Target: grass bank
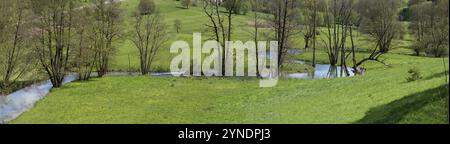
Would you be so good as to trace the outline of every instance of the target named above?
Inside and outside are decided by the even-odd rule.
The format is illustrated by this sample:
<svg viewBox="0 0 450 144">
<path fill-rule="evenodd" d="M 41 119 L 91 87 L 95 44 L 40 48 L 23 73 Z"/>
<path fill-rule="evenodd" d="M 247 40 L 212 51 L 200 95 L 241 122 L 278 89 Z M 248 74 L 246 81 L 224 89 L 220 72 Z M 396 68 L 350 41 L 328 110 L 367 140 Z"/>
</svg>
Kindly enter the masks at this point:
<svg viewBox="0 0 450 144">
<path fill-rule="evenodd" d="M 376 63 L 369 63 L 365 66 L 370 69 L 366 75 L 347 78 L 312 80 L 284 79 L 279 81 L 278 86 L 271 88 L 258 88 L 258 80 L 245 78 L 161 78 L 137 76 L 133 77 L 110 77 L 83 82 L 75 82 L 53 90 L 47 97 L 35 105 L 37 106 L 10 123 L 157 123 L 283 123 L 448 123 L 448 94 L 444 89 L 445 79 L 442 59 L 415 57 L 394 54 L 388 55 L 391 66 L 387 67 Z M 407 82 L 408 70 L 412 67 L 418 67 L 423 78 L 413 82 Z"/>
</svg>

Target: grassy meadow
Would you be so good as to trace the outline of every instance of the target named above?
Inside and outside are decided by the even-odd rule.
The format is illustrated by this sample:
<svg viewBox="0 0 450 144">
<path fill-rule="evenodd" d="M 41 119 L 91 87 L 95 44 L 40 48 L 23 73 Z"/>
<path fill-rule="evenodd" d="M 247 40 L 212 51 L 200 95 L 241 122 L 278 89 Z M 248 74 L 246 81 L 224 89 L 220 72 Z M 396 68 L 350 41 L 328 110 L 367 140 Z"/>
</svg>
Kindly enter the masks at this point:
<svg viewBox="0 0 450 144">
<path fill-rule="evenodd" d="M 89 81 L 68 83 L 60 88 L 52 89 L 51 93 L 42 100 L 38 102 L 34 108 L 24 113 L 18 118 L 9 123 L 16 124 L 39 123 L 95 123 L 182 124 L 203 123 L 207 124 L 226 123 L 296 123 L 345 123 L 370 123 L 383 123 L 406 124 L 414 123 L 435 124 L 448 124 L 448 111 L 449 105 L 448 82 L 448 58 L 435 58 L 412 56 L 413 52 L 409 47 L 414 40 L 409 34 L 405 34 L 401 39 L 396 39 L 393 43 L 393 50 L 382 57 L 389 66 L 374 62 L 368 62 L 362 66 L 368 70 L 364 75 L 343 78 L 306 80 L 300 79 L 280 79 L 276 87 L 268 88 L 259 88 L 259 79 L 251 78 L 230 77 L 218 78 L 194 77 L 165 77 L 125 76 L 94 78 Z M 187 9 L 182 8 L 176 0 L 155 0 L 161 13 L 165 18 L 170 39 L 160 50 L 152 67 L 152 71 L 169 71 L 169 65 L 172 59 L 177 54 L 169 54 L 170 43 L 177 40 L 192 41 L 192 33 L 197 32 L 202 32 L 204 40 L 211 38 L 204 25 L 209 21 L 204 15 L 200 6 Z M 138 53 L 131 40 L 123 38 L 115 43 L 117 50 L 111 67 L 113 71 L 138 71 L 139 65 Z M 248 22 L 252 19 L 251 15 L 236 15 L 233 22 L 233 39 L 245 41 L 252 39 L 251 28 Z M 123 37 L 133 32 L 133 19 L 132 15 L 139 1 L 135 0 L 126 0 L 122 5 L 124 21 L 123 26 Z M 374 45 L 373 41 L 369 36 L 359 33 L 356 42 L 358 49 L 357 59 L 360 59 L 367 55 L 367 50 Z M 290 54 L 290 59 L 309 61 L 313 58 L 311 50 L 299 54 Z M 286 66 L 285 71 L 293 71 L 298 72 L 311 71 L 312 67 L 306 65 Z M 416 81 L 408 82 L 408 70 L 417 68 L 423 78 Z M 327 55 L 322 47 L 318 43 L 317 62 L 324 64 L 328 63 Z M 303 49 L 304 43 L 303 37 L 300 33 L 295 39 L 296 49 Z M 182 28 L 180 33 L 176 33 L 173 25 L 176 19 L 182 20 Z M 269 33 L 269 29 L 263 29 L 262 32 Z M 319 35 L 319 39 L 323 39 L 325 35 Z"/>
<path fill-rule="evenodd" d="M 280 80 L 278 86 L 271 88 L 259 88 L 257 79 L 237 78 L 161 78 L 137 76 L 131 77 L 111 77 L 96 79 L 86 82 L 74 82 L 54 90 L 43 100 L 37 103 L 37 106 L 11 123 L 448 123 L 448 95 L 442 63 L 442 59 L 426 58 L 418 58 L 400 55 L 390 55 L 391 68 L 376 64 L 368 64 L 370 68 L 366 75 L 347 78 L 312 80 L 306 80 L 290 79 Z M 406 69 L 417 65 L 423 74 L 423 79 L 413 82 L 406 82 L 407 73 Z"/>
</svg>

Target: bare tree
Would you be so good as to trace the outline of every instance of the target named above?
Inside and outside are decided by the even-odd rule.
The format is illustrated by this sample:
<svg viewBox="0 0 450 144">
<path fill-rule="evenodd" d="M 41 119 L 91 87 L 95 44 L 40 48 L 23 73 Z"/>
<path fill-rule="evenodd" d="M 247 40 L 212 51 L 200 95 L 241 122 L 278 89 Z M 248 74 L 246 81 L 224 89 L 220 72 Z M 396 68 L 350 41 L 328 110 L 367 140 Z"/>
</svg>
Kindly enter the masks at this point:
<svg viewBox="0 0 450 144">
<path fill-rule="evenodd" d="M 419 56 L 422 51 L 423 53 L 427 44 L 424 40 L 427 32 L 428 32 L 427 27 L 431 26 L 429 21 L 431 18 L 431 2 L 423 2 L 421 3 L 414 4 L 410 6 L 411 16 L 411 23 L 409 28 L 415 37 L 416 41 L 413 47 L 416 56 Z"/>
<path fill-rule="evenodd" d="M 75 26 L 76 32 L 74 48 L 72 51 L 73 55 L 75 55 L 74 60 L 75 72 L 77 72 L 80 80 L 89 80 L 93 71 L 95 67 L 95 63 L 97 58 L 97 54 L 95 52 L 95 46 L 94 42 L 96 37 L 95 32 L 92 14 L 93 14 L 93 9 L 86 7 L 78 10 L 76 15 L 76 19 Z"/>
<path fill-rule="evenodd" d="M 231 39 L 232 23 L 233 13 L 237 7 L 238 1 L 239 0 L 227 0 L 229 4 L 227 9 L 227 14 L 228 22 L 226 36 L 227 34 L 227 40 L 230 41 Z"/>
<path fill-rule="evenodd" d="M 328 58 L 331 66 L 336 66 L 338 62 L 338 52 L 339 54 L 338 48 L 338 44 L 339 40 L 336 40 L 338 35 L 337 34 L 337 29 L 335 20 L 336 14 L 335 10 L 332 10 L 332 8 L 336 9 L 329 4 L 330 2 L 325 6 L 327 6 L 325 14 L 325 21 L 327 30 L 326 35 L 326 40 L 322 40 L 324 44 L 327 49 Z M 337 1 L 332 1 L 335 2 Z"/>
<path fill-rule="evenodd" d="M 449 1 L 447 0 L 435 0 L 431 6 L 432 12 L 429 20 L 430 24 L 429 33 L 425 38 L 428 43 L 426 50 L 426 54 L 432 55 L 436 57 L 441 57 L 447 55 L 448 55 L 449 45 Z"/>
<path fill-rule="evenodd" d="M 181 4 L 184 8 L 189 9 L 189 8 L 191 4 L 191 0 L 181 0 Z"/>
<path fill-rule="evenodd" d="M 135 24 L 134 28 L 135 32 L 133 40 L 132 40 L 139 51 L 140 67 L 142 75 L 148 74 L 151 70 L 151 65 L 162 44 L 168 40 L 168 38 L 165 31 L 166 27 L 164 23 L 163 17 L 160 15 L 158 10 L 152 10 L 152 13 L 145 14 L 139 11 L 135 15 Z"/>
<path fill-rule="evenodd" d="M 148 15 L 154 13 L 156 9 L 156 6 L 153 0 L 140 0 L 138 5 L 138 9 L 137 13 L 141 15 Z"/>
<path fill-rule="evenodd" d="M 371 49 L 370 55 L 356 63 L 355 67 L 358 67 L 367 61 L 375 61 L 380 63 L 385 64 L 383 60 L 380 60 L 380 56 L 386 53 L 391 49 L 391 45 L 392 41 L 401 31 L 401 26 L 398 20 L 398 14 L 400 5 L 398 0 L 379 0 L 375 1 L 371 0 L 358 0 L 358 13 L 360 14 L 362 22 L 360 26 L 361 31 L 368 34 L 375 39 L 376 43 L 375 47 Z"/>
<path fill-rule="evenodd" d="M 340 67 L 341 65 L 340 73 L 341 75 L 346 74 L 347 76 L 350 74 L 347 68 L 347 64 L 346 61 L 349 55 L 353 53 L 353 60 L 357 59 L 355 57 L 356 53 L 355 52 L 355 48 L 353 36 L 353 27 L 355 20 L 353 17 L 356 1 L 357 0 L 341 0 L 340 7 L 339 22 L 341 26 L 342 31 L 341 33 L 342 37 L 341 48 L 341 57 L 340 55 L 341 60 Z M 346 43 L 349 36 L 349 32 L 350 32 L 351 46 L 351 52 L 347 54 L 347 48 Z"/>
<path fill-rule="evenodd" d="M 13 83 L 25 73 L 31 61 L 30 57 L 28 55 L 28 50 L 26 50 L 26 39 L 25 30 L 28 28 L 25 23 L 24 20 L 28 14 L 26 9 L 27 3 L 23 0 L 3 0 L 0 4 L 0 17 L 2 17 L 0 20 L 0 50 L 1 54 L 0 59 L 0 74 L 2 77 L 3 83 L 6 87 L 11 83 Z"/>
<path fill-rule="evenodd" d="M 36 38 L 38 42 L 35 47 L 36 52 L 39 60 L 44 69 L 47 73 L 54 87 L 60 87 L 63 82 L 66 70 L 68 67 L 69 52 L 72 47 L 73 17 L 74 7 L 76 1 L 56 0 L 42 0 L 38 1 L 32 1 L 33 10 L 36 15 L 37 23 L 37 34 Z"/>
<path fill-rule="evenodd" d="M 99 78 L 105 75 L 108 71 L 109 64 L 111 57 L 115 53 L 115 48 L 113 45 L 113 41 L 120 35 L 120 30 L 119 26 L 121 21 L 120 14 L 120 3 L 113 0 L 94 0 L 94 6 L 95 4 L 94 10 L 96 31 L 95 32 L 96 34 L 95 49 L 97 56 L 96 55 L 97 60 L 96 65 Z"/>
<path fill-rule="evenodd" d="M 344 1 L 338 0 L 331 0 L 327 5 L 326 11 L 325 14 L 326 19 L 325 21 L 327 30 L 326 35 L 327 41 L 323 40 L 324 46 L 325 44 L 327 48 L 327 52 L 329 59 L 331 65 L 336 66 L 338 63 L 341 56 L 341 49 L 346 46 L 345 45 L 347 28 L 344 22 L 347 18 L 348 17 L 348 13 L 346 9 L 346 5 Z"/>
<path fill-rule="evenodd" d="M 326 48 L 330 64 L 337 69 L 336 66 L 340 64 L 341 70 L 340 72 L 341 76 L 350 74 L 347 68 L 347 58 L 352 54 L 354 61 L 356 56 L 353 35 L 353 29 L 355 21 L 355 16 L 354 12 L 355 6 L 355 0 L 329 0 L 324 5 L 326 6 L 325 11 L 326 39 L 322 39 L 323 44 Z M 346 45 L 349 37 L 351 42 L 351 51 L 347 52 L 348 46 Z M 331 74 L 337 74 L 336 72 Z"/>
<path fill-rule="evenodd" d="M 349 33 L 351 44 L 351 49 L 352 59 L 353 69 L 356 70 L 357 68 L 356 63 L 357 65 L 356 54 L 356 48 L 354 40 L 354 35 L 353 30 L 357 24 L 356 24 L 353 22 L 350 23 Z M 345 56 L 347 57 L 350 55 Z"/>
<path fill-rule="evenodd" d="M 220 43 L 220 47 L 222 48 L 221 54 L 222 62 L 222 76 L 225 76 L 225 53 L 226 51 L 225 46 L 225 42 L 231 40 L 232 20 L 232 14 L 233 10 L 231 7 L 227 12 L 228 25 L 224 24 L 226 23 L 223 16 L 220 11 L 220 6 L 221 2 L 218 0 L 203 0 L 203 10 L 204 12 L 208 17 L 210 21 L 210 24 L 206 24 L 207 27 L 211 29 L 214 35 L 214 39 L 218 41 Z M 237 0 L 233 0 L 231 1 L 235 1 Z"/>
<path fill-rule="evenodd" d="M 260 20 L 259 14 L 258 14 L 260 9 L 260 5 L 261 1 L 259 0 L 252 0 L 251 2 L 252 10 L 254 15 L 253 16 L 253 27 L 254 31 L 252 35 L 253 35 L 253 39 L 256 45 L 256 73 L 257 77 L 261 77 L 259 66 L 259 51 L 258 47 L 259 35 L 259 30 Z"/>
<path fill-rule="evenodd" d="M 178 19 L 174 21 L 174 27 L 176 32 L 179 33 L 182 28 L 182 24 L 181 20 Z"/>
<path fill-rule="evenodd" d="M 323 11 L 323 7 L 325 6 L 325 1 L 321 0 L 304 0 L 302 4 L 305 9 L 305 17 L 304 22 L 306 26 L 306 29 L 304 33 L 305 43 L 305 49 L 309 47 L 309 43 L 312 42 L 313 56 L 312 62 L 312 66 L 315 67 L 316 63 L 316 44 L 317 38 L 316 36 L 318 32 L 317 29 L 319 20 L 318 15 L 318 11 Z"/>
<path fill-rule="evenodd" d="M 271 12 L 273 15 L 272 24 L 275 35 L 275 38 L 278 42 L 278 60 L 279 68 L 281 68 L 285 58 L 285 56 L 290 46 L 291 41 L 293 36 L 299 32 L 299 25 L 298 21 L 299 17 L 299 12 L 297 8 L 300 2 L 296 0 L 274 0 L 270 2 L 272 6 L 271 8 Z"/>
</svg>

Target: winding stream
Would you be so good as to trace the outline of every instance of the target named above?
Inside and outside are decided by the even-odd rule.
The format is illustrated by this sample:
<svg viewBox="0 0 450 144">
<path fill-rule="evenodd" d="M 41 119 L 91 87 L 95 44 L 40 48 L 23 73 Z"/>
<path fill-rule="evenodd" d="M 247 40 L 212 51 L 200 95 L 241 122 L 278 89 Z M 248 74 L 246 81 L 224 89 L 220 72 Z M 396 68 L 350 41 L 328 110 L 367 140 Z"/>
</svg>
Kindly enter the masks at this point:
<svg viewBox="0 0 450 144">
<path fill-rule="evenodd" d="M 6 96 L 0 96 L 0 124 L 5 123 L 12 120 L 16 118 L 21 114 L 26 111 L 33 107 L 36 102 L 42 99 L 49 93 L 53 86 L 50 80 L 48 80 L 38 83 L 37 83 L 19 90 Z M 110 72 L 105 76 L 136 76 L 141 74 L 137 72 Z M 75 81 L 78 77 L 73 74 L 65 76 L 63 84 L 68 83 Z M 150 76 L 163 77 L 168 77 L 173 75 L 170 73 L 151 73 Z M 92 76 L 94 77 L 97 75 L 93 72 Z"/>
<path fill-rule="evenodd" d="M 27 110 L 33 107 L 35 103 L 45 97 L 53 86 L 49 79 L 48 80 L 43 82 L 37 83 L 19 90 L 6 96 L 0 96 L 0 124 L 14 119 Z M 64 82 L 62 83 L 68 83 L 73 81 L 77 79 L 78 78 L 74 75 L 69 75 L 64 78 Z"/>
</svg>

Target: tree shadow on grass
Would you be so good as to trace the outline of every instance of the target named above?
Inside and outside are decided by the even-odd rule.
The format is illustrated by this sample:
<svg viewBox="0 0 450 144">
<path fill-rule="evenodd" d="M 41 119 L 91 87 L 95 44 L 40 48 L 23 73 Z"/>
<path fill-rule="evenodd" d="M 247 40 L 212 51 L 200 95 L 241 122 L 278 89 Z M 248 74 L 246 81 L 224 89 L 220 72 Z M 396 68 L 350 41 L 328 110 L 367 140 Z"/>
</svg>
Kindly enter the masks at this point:
<svg viewBox="0 0 450 144">
<path fill-rule="evenodd" d="M 425 106 L 434 102 L 442 100 L 449 97 L 448 87 L 446 84 L 441 86 L 418 93 L 407 96 L 399 100 L 394 101 L 388 104 L 376 107 L 371 109 L 366 113 L 365 117 L 355 122 L 355 123 L 360 124 L 394 124 L 400 122 L 404 117 L 410 113 L 422 110 L 420 109 Z M 447 112 L 447 122 L 448 120 L 448 110 Z M 448 102 L 447 105 L 448 108 Z M 417 122 L 420 123 L 422 122 Z"/>
<path fill-rule="evenodd" d="M 449 75 L 448 72 L 439 72 L 441 73 L 437 73 L 423 79 L 426 80 L 430 80 L 431 79 L 444 77 Z"/>
<path fill-rule="evenodd" d="M 188 9 L 188 8 L 181 6 L 176 6 L 176 8 L 181 9 Z"/>
</svg>

